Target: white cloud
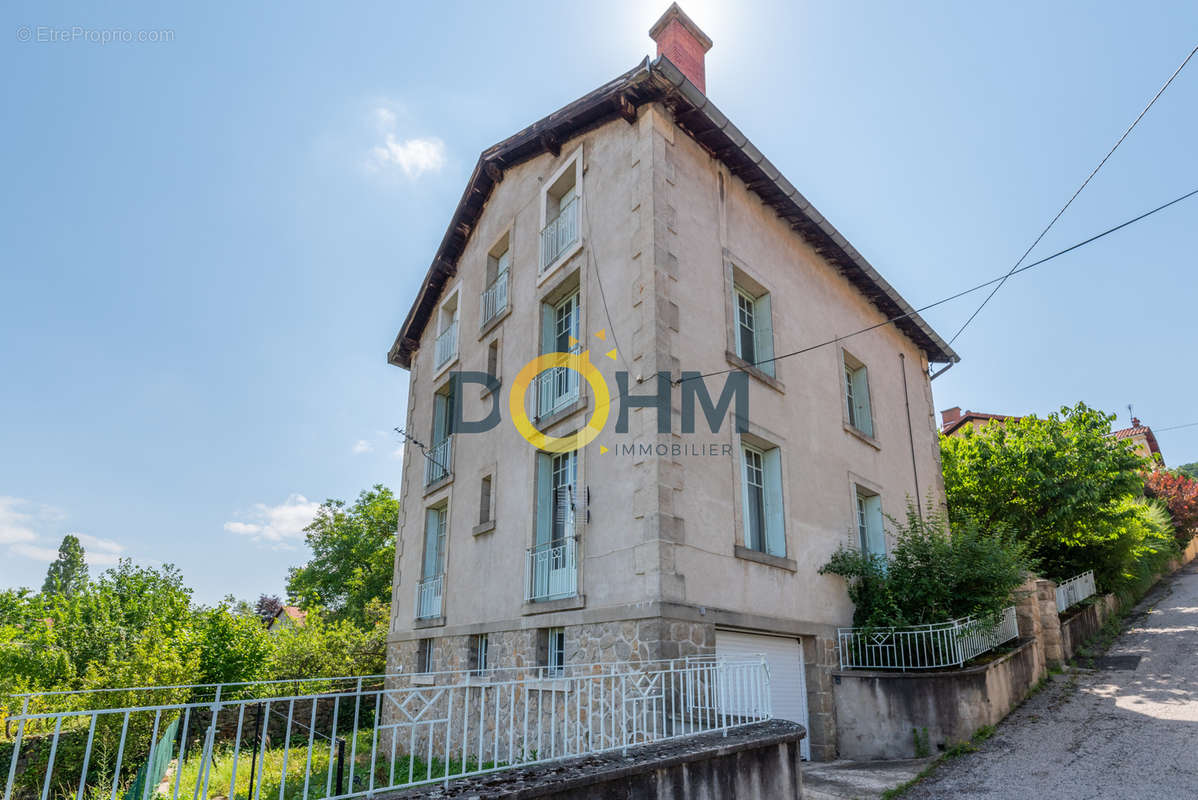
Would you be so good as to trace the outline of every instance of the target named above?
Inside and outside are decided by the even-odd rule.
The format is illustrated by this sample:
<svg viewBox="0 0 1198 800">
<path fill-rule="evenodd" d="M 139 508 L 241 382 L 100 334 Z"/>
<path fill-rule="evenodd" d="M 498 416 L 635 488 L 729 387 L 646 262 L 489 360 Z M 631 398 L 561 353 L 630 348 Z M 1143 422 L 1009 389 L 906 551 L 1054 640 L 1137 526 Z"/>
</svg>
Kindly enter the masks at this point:
<svg viewBox="0 0 1198 800">
<path fill-rule="evenodd" d="M 58 558 L 58 543 L 62 540 L 57 533 L 38 532 L 35 528 L 66 519 L 66 512 L 51 506 L 33 506 L 27 500 L 11 497 L 0 497 L 0 546 L 7 545 L 8 554 L 48 563 Z M 94 567 L 105 567 L 115 565 L 126 548 L 118 542 L 79 532 L 71 532 L 84 547 L 86 563 Z"/>
<path fill-rule="evenodd" d="M 247 521 L 229 521 L 224 524 L 224 529 L 235 534 L 248 536 L 255 541 L 264 541 L 281 546 L 287 546 L 294 540 L 302 539 L 304 528 L 311 523 L 320 507 L 319 503 L 313 502 L 298 494 L 292 494 L 283 503 L 273 506 L 260 503 L 255 504 L 250 511 L 242 515 Z"/>
<path fill-rule="evenodd" d="M 374 447 L 369 441 L 363 439 L 357 441 L 354 445 L 352 450 L 355 455 L 360 454 L 368 453 L 373 451 Z"/>
<path fill-rule="evenodd" d="M 446 146 L 439 137 L 421 137 L 401 138 L 397 133 L 397 116 L 394 111 L 384 107 L 376 107 L 373 113 L 376 128 L 383 137 L 383 143 L 371 148 L 368 166 L 376 170 L 397 165 L 408 178 L 415 178 L 426 172 L 437 172 L 446 164 Z"/>
</svg>

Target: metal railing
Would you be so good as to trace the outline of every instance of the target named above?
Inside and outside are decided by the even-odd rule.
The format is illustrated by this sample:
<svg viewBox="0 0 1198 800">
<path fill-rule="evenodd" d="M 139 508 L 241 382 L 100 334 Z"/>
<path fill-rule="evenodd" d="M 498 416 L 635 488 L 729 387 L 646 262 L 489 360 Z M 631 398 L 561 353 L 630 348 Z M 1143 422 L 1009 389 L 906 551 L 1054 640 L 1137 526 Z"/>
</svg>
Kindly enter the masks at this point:
<svg viewBox="0 0 1198 800">
<path fill-rule="evenodd" d="M 1096 588 L 1094 574 L 1092 570 L 1076 576 L 1059 584 L 1056 589 L 1056 604 L 1059 613 L 1095 594 Z"/>
<path fill-rule="evenodd" d="M 456 318 L 451 324 L 438 334 L 435 344 L 435 363 L 434 368 L 438 369 L 453 360 L 458 355 L 458 322 Z"/>
<path fill-rule="evenodd" d="M 538 374 L 535 379 L 537 403 L 536 414 L 542 418 L 550 416 L 579 399 L 580 375 L 576 370 L 564 367 L 551 367 Z M 579 348 L 572 348 L 570 352 L 575 352 Z"/>
<path fill-rule="evenodd" d="M 532 601 L 575 596 L 578 588 L 578 577 L 577 538 L 572 535 L 529 548 L 527 554 L 526 600 Z"/>
<path fill-rule="evenodd" d="M 578 211 L 579 197 L 575 196 L 560 212 L 557 217 L 547 223 L 541 234 L 541 261 L 540 267 L 543 271 L 550 266 L 571 246 L 578 240 L 579 233 L 578 220 Z"/>
<path fill-rule="evenodd" d="M 422 619 L 436 618 L 441 616 L 442 612 L 443 582 L 444 575 L 438 575 L 434 577 L 421 580 L 416 586 L 416 619 Z"/>
<path fill-rule="evenodd" d="M 483 293 L 480 299 L 480 327 L 485 325 L 507 308 L 508 300 L 508 270 L 503 270 Z"/>
<path fill-rule="evenodd" d="M 424 486 L 429 486 L 449 476 L 452 471 L 453 447 L 453 436 L 452 434 L 430 448 L 425 458 L 425 477 Z"/>
<path fill-rule="evenodd" d="M 1004 608 L 997 620 L 971 616 L 947 622 L 897 628 L 838 628 L 837 635 L 841 669 L 925 669 L 961 666 L 973 658 L 1019 636 L 1015 606 Z"/>
<path fill-rule="evenodd" d="M 569 666 L 549 679 L 542 668 L 490 670 L 482 677 L 464 672 L 386 675 L 325 682 L 320 689 L 302 694 L 295 685 L 245 692 L 245 685 L 218 685 L 200 701 L 159 702 L 158 689 L 120 690 L 128 705 L 98 708 L 46 710 L 74 696 L 18 696 L 20 711 L 9 719 L 17 727 L 9 754 L 4 800 L 205 800 L 219 797 L 234 800 L 351 798 L 531 764 L 548 762 L 731 728 L 772 718 L 768 673 L 762 656 Z"/>
</svg>

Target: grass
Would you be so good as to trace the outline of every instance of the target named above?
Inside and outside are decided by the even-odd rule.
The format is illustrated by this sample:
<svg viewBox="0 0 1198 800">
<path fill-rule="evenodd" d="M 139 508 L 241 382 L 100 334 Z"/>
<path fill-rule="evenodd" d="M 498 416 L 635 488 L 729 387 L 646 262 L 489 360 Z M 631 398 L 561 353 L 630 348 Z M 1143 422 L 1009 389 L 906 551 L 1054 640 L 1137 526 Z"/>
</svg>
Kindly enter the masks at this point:
<svg viewBox="0 0 1198 800">
<path fill-rule="evenodd" d="M 915 777 L 882 793 L 882 800 L 893 800 L 899 797 L 930 775 L 943 763 L 969 753 L 976 752 L 981 744 L 993 736 L 996 731 L 995 727 L 991 725 L 984 725 L 975 731 L 968 741 L 956 743 L 950 746 L 934 761 L 929 764 Z"/>
<path fill-rule="evenodd" d="M 251 791 L 262 800 L 302 800 L 305 796 L 305 776 L 308 752 L 306 739 L 301 745 L 288 748 L 268 747 L 255 766 L 254 787 L 250 785 L 252 750 L 248 747 L 242 747 L 237 759 L 237 773 L 233 800 L 252 800 Z M 394 762 L 390 761 L 390 748 L 380 736 L 374 769 L 374 789 L 440 779 L 447 773 L 451 776 L 464 772 L 499 767 L 501 763 L 454 759 L 447 761 L 435 758 L 430 761 L 398 754 Z M 373 730 L 368 728 L 357 731 L 352 783 L 350 777 L 350 755 L 354 742 L 346 740 L 342 794 L 369 790 L 371 786 L 371 749 Z M 326 787 L 331 786 L 333 795 L 338 794 L 336 783 L 336 758 L 330 759 L 329 742 L 314 744 L 306 797 L 311 800 L 327 797 Z M 208 798 L 228 798 L 233 772 L 233 747 L 216 749 L 208 777 Z M 190 800 L 203 794 L 196 791 L 201 759 L 194 757 L 183 764 L 179 792 L 180 800 Z M 174 789 L 174 772 L 168 774 L 167 792 L 155 796 L 160 799 L 172 797 Z"/>
</svg>

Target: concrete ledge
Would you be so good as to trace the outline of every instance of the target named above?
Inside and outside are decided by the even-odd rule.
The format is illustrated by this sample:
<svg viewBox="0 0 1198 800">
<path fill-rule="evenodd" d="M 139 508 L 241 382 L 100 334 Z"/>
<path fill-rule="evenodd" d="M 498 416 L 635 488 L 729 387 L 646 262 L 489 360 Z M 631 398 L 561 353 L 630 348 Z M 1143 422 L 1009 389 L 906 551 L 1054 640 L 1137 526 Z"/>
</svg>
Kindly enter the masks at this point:
<svg viewBox="0 0 1198 800">
<path fill-rule="evenodd" d="M 797 562 L 791 559 L 772 555 L 738 545 L 734 546 L 734 554 L 738 558 L 786 570 L 792 572 L 797 572 Z"/>
<path fill-rule="evenodd" d="M 527 615 L 543 614 L 584 608 L 586 603 L 585 594 L 553 600 L 537 601 L 529 601 L 524 603 L 522 614 Z"/>
<path fill-rule="evenodd" d="M 540 765 L 504 770 L 486 775 L 390 793 L 380 791 L 375 797 L 397 800 L 423 798 L 500 798 L 507 800 L 528 800 L 551 797 L 563 800 L 589 800 L 593 798 L 674 797 L 719 798 L 723 800 L 797 800 L 803 796 L 798 744 L 807 735 L 803 727 L 791 722 L 776 720 L 733 729 L 726 735 L 714 733 L 629 748 L 626 755 L 620 750 Z"/>
<path fill-rule="evenodd" d="M 1038 641 L 1025 638 L 1014 650 L 990 661 L 959 670 L 906 672 L 842 670 L 833 671 L 838 747 L 841 758 L 860 760 L 915 758 L 914 730 L 927 731 L 927 741 L 934 754 L 936 748 L 968 740 L 979 727 L 995 724 L 1020 703 L 1042 675 L 1042 664 Z"/>
<path fill-rule="evenodd" d="M 785 387 L 783 383 L 775 377 L 770 375 L 763 370 L 730 351 L 725 351 L 726 361 L 731 365 L 745 372 L 756 379 L 762 382 L 779 393 L 785 394 Z"/>
<path fill-rule="evenodd" d="M 413 629 L 425 629 L 445 626 L 446 622 L 446 618 L 443 615 L 436 617 L 415 619 L 413 623 Z"/>
</svg>

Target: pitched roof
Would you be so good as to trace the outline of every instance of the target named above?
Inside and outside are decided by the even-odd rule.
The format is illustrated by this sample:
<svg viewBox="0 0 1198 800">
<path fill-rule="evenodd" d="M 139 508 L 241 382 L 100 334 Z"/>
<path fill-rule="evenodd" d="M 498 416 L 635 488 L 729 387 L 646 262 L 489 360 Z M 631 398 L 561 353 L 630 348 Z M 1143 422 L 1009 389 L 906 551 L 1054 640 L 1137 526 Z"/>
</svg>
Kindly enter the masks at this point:
<svg viewBox="0 0 1198 800">
<path fill-rule="evenodd" d="M 839 271 L 888 318 L 903 317 L 894 324 L 926 353 L 930 362 L 947 363 L 959 361 L 959 356 L 804 196 L 749 141 L 680 70 L 663 55 L 653 61 L 647 57 L 634 68 L 483 152 L 480 156 L 416 298 L 388 355 L 388 362 L 407 369 L 444 286 L 456 274 L 458 261 L 495 185 L 503 180 L 503 171 L 546 152 L 559 153 L 563 142 L 620 116 L 632 123 L 639 105 L 659 101 L 667 105 L 679 127 L 724 164 Z"/>
<path fill-rule="evenodd" d="M 1132 421 L 1133 425 L 1130 427 L 1114 431 L 1111 435 L 1118 439 L 1127 439 L 1139 436 L 1144 436 L 1148 445 L 1150 452 L 1156 455 L 1161 455 L 1161 451 L 1154 434 L 1149 426 L 1142 425 L 1139 419 L 1133 417 Z"/>
<path fill-rule="evenodd" d="M 279 608 L 271 619 L 267 627 L 271 627 L 280 617 L 285 616 L 297 625 L 303 625 L 306 621 L 307 613 L 296 606 L 287 605 Z"/>
<path fill-rule="evenodd" d="M 1003 422 L 1020 420 L 1023 417 L 1017 416 L 995 414 L 980 412 L 975 412 L 967 410 L 958 418 L 951 422 L 946 422 L 942 428 L 942 434 L 948 436 L 966 424 L 972 421 L 980 422 L 997 421 Z"/>
</svg>

